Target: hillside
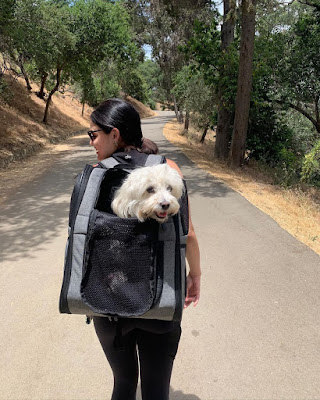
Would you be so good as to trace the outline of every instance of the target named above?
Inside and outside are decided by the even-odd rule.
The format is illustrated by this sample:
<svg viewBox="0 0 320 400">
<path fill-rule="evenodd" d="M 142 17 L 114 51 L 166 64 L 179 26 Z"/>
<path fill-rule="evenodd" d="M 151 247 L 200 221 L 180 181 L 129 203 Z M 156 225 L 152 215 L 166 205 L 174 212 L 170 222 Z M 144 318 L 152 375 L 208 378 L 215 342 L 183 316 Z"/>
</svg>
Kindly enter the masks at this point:
<svg viewBox="0 0 320 400">
<path fill-rule="evenodd" d="M 89 107 L 85 107 L 84 117 L 81 116 L 82 110 L 82 106 L 70 91 L 55 94 L 49 112 L 48 125 L 43 124 L 42 121 L 45 105 L 45 101 L 37 97 L 36 93 L 39 89 L 37 85 L 32 82 L 32 93 L 28 92 L 25 86 L 25 81 L 21 78 L 16 78 L 10 75 L 5 75 L 5 81 L 9 90 L 4 99 L 0 96 L 0 118 L 1 124 L 0 147 L 0 168 L 6 168 L 13 161 L 23 159 L 31 155 L 36 153 L 50 143 L 58 143 L 64 139 L 88 128 L 91 109 Z M 154 115 L 152 110 L 131 97 L 125 98 L 132 103 L 138 110 L 142 118 Z"/>
</svg>

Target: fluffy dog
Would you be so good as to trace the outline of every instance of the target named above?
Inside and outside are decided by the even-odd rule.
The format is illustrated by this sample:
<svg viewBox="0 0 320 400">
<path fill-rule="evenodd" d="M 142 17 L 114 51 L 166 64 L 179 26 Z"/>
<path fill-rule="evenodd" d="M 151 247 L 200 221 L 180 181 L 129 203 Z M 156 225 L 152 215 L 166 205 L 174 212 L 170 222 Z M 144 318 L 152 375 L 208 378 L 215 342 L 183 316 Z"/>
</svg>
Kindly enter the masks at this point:
<svg viewBox="0 0 320 400">
<path fill-rule="evenodd" d="M 151 217 L 161 223 L 168 220 L 169 216 L 178 213 L 180 206 L 178 201 L 183 194 L 184 186 L 182 179 L 177 171 L 166 164 L 162 164 L 155 166 L 138 168 L 131 172 L 116 192 L 112 202 L 111 207 L 115 214 L 120 217 L 125 218 L 135 217 L 142 222 Z"/>
</svg>

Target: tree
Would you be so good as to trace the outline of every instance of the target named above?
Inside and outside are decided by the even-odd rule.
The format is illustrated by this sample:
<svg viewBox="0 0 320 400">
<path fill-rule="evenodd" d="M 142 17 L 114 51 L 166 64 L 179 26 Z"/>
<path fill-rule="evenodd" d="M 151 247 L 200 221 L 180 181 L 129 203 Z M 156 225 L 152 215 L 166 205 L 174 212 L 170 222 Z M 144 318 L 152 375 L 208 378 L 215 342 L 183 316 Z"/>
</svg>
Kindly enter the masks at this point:
<svg viewBox="0 0 320 400">
<path fill-rule="evenodd" d="M 253 57 L 254 51 L 255 25 L 256 4 L 257 0 L 242 0 L 241 11 L 241 31 L 240 54 L 237 93 L 235 107 L 235 116 L 230 155 L 230 165 L 233 167 L 238 167 L 242 165 L 245 153 L 245 147 L 248 125 L 248 120 L 249 116 L 252 81 Z"/>
<path fill-rule="evenodd" d="M 227 88 L 225 84 L 227 79 L 230 79 L 231 72 L 229 67 L 233 64 L 227 61 L 230 57 L 232 50 L 231 45 L 234 39 L 235 17 L 236 0 L 223 0 L 224 8 L 223 23 L 221 29 L 221 44 L 222 60 L 220 63 L 219 71 L 218 96 L 218 119 L 216 132 L 215 153 L 216 158 L 226 160 L 229 152 L 229 145 L 231 137 L 231 127 L 233 115 L 233 106 L 232 101 L 228 101 Z"/>
<path fill-rule="evenodd" d="M 193 24 L 196 19 L 208 22 L 211 14 L 211 1 L 204 0 L 196 1 L 191 0 L 164 2 L 158 0 L 154 0 L 146 4 L 145 13 L 148 17 L 149 22 L 147 39 L 152 48 L 153 57 L 159 65 L 162 72 L 162 87 L 165 89 L 168 100 L 171 97 L 174 103 L 177 119 L 182 122 L 182 116 L 179 110 L 179 104 L 177 104 L 174 94 L 172 96 L 173 79 L 177 71 L 179 71 L 185 63 L 186 54 L 180 50 L 193 35 Z"/>
<path fill-rule="evenodd" d="M 209 128 L 213 123 L 216 112 L 214 93 L 211 87 L 207 86 L 201 73 L 195 69 L 193 64 L 184 67 L 179 71 L 174 79 L 174 86 L 173 91 L 180 105 L 186 113 L 185 130 L 188 130 L 189 120 L 191 119 L 195 126 L 203 131 L 201 142 L 203 142 Z"/>
<path fill-rule="evenodd" d="M 72 72 L 73 79 L 81 83 L 82 92 L 81 97 L 84 102 L 88 100 L 91 105 L 95 105 L 107 97 L 114 97 L 119 95 L 121 82 L 123 83 L 125 91 L 130 93 L 129 77 L 133 75 L 137 70 L 140 52 L 133 39 L 134 35 L 129 25 L 129 17 L 125 8 L 119 3 L 114 4 L 108 3 L 102 0 L 94 1 L 86 1 L 78 2 L 77 7 L 77 16 L 74 24 L 77 37 L 79 38 L 78 51 L 81 57 L 76 57 L 77 63 Z M 89 83 L 90 90 L 86 87 Z"/>
<path fill-rule="evenodd" d="M 15 1 L 16 0 L 2 0 L 0 4 L 0 51 L 4 51 L 7 47 L 5 38 L 6 39 L 7 39 L 9 34 L 11 23 L 14 17 Z"/>
<path fill-rule="evenodd" d="M 27 88 L 30 92 L 32 89 L 29 78 L 25 66 L 26 63 L 32 62 L 35 58 L 41 54 L 44 54 L 45 44 L 43 48 L 42 46 L 46 40 L 41 40 L 43 36 L 41 28 L 42 16 L 41 7 L 43 3 L 43 0 L 39 0 L 35 1 L 31 0 L 16 0 L 15 7 L 14 17 L 11 21 L 10 27 L 8 30 L 8 41 L 9 45 L 8 50 L 11 59 L 18 65 L 25 80 Z M 49 50 L 45 54 L 50 55 Z"/>
<path fill-rule="evenodd" d="M 319 50 L 320 36 L 320 14 L 316 13 L 312 14 L 305 14 L 300 17 L 298 21 L 290 30 L 287 34 L 286 62 L 283 62 L 278 72 L 279 85 L 278 98 L 275 99 L 278 103 L 291 108 L 304 115 L 307 119 L 311 121 L 319 135 L 320 133 L 320 115 L 319 111 L 320 107 L 320 54 Z"/>
</svg>

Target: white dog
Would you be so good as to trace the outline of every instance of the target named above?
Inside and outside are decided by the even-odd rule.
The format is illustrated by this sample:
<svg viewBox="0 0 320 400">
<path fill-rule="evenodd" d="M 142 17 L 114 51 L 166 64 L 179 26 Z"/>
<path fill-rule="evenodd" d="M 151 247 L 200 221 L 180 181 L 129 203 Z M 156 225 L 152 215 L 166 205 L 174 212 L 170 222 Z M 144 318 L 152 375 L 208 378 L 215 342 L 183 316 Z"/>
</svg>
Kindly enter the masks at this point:
<svg viewBox="0 0 320 400">
<path fill-rule="evenodd" d="M 167 221 L 169 216 L 178 213 L 180 206 L 178 201 L 181 197 L 183 193 L 184 187 L 183 181 L 178 172 L 166 164 L 162 164 L 155 166 L 138 168 L 131 172 L 116 192 L 111 205 L 112 209 L 117 216 L 124 218 L 136 217 L 142 222 L 151 217 L 161 223 Z"/>
</svg>

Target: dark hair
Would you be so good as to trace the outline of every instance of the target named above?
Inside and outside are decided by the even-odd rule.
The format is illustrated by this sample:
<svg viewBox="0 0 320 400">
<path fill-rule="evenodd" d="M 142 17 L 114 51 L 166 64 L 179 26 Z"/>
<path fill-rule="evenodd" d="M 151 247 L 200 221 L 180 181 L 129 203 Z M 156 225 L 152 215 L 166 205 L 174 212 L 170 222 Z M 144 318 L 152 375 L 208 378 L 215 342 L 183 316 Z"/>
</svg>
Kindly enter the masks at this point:
<svg viewBox="0 0 320 400">
<path fill-rule="evenodd" d="M 117 128 L 124 143 L 128 147 L 132 146 L 145 153 L 151 154 L 157 152 L 157 145 L 148 139 L 143 139 L 141 128 L 140 116 L 136 109 L 128 102 L 124 100 L 116 98 L 112 98 L 103 102 L 92 112 L 90 117 L 93 123 L 98 126 L 107 134 L 111 132 L 112 128 Z"/>
</svg>

